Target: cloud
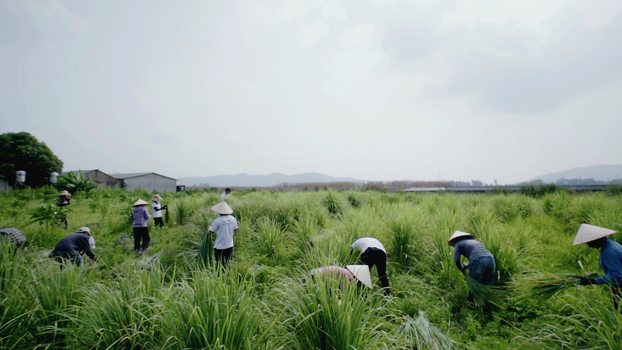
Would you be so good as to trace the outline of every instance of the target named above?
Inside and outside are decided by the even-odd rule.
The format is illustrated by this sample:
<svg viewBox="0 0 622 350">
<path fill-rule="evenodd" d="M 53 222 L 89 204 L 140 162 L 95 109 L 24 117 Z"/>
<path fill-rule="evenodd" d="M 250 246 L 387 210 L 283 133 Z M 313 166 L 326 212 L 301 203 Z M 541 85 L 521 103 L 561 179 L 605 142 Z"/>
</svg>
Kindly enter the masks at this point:
<svg viewBox="0 0 622 350">
<path fill-rule="evenodd" d="M 459 36 L 475 45 L 456 45 L 450 53 L 453 60 L 453 75 L 444 88 L 447 94 L 466 94 L 478 96 L 482 104 L 496 110 L 515 113 L 542 113 L 556 108 L 577 96 L 592 90 L 604 87 L 618 79 L 622 70 L 622 46 L 617 44 L 622 28 L 622 15 L 617 16 L 604 26 L 597 28 L 590 27 L 581 21 L 575 20 L 577 13 L 570 9 L 563 9 L 547 24 L 550 34 L 542 39 L 542 33 L 523 28 L 516 29 L 516 24 L 508 23 L 503 25 L 481 24 L 471 28 L 459 28 L 460 31 L 469 33 Z"/>
</svg>

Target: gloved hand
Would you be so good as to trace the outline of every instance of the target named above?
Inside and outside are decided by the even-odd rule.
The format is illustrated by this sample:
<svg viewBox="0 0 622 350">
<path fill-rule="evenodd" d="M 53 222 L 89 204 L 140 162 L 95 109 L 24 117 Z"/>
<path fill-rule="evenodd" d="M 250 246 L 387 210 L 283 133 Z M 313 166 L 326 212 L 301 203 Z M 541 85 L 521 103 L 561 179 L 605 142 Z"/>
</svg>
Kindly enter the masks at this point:
<svg viewBox="0 0 622 350">
<path fill-rule="evenodd" d="M 580 284 L 586 286 L 584 285 L 596 284 L 595 279 L 591 279 L 587 277 L 581 276 L 579 276 L 580 282 Z"/>
</svg>

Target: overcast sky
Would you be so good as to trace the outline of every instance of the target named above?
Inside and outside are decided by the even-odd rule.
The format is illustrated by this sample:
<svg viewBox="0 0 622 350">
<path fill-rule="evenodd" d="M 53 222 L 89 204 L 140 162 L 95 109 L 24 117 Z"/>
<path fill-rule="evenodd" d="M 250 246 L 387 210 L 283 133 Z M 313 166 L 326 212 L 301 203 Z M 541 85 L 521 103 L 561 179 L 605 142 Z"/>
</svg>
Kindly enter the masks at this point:
<svg viewBox="0 0 622 350">
<path fill-rule="evenodd" d="M 0 1 L 0 133 L 27 131 L 48 145 L 69 170 L 97 168 L 107 173 L 154 172 L 173 177 L 247 173 L 251 174 L 320 172 L 328 175 L 373 180 L 478 180 L 508 184 L 575 167 L 622 163 L 622 0 L 414 1 L 350 0 L 310 1 L 40 1 Z"/>
</svg>

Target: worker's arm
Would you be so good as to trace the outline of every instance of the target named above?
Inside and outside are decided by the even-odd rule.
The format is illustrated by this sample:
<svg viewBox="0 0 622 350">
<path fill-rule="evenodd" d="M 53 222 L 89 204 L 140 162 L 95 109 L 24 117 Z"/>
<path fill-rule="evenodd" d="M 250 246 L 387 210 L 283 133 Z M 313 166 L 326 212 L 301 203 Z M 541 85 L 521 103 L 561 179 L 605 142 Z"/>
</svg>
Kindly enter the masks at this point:
<svg viewBox="0 0 622 350">
<path fill-rule="evenodd" d="M 89 258 L 93 260 L 96 260 L 95 256 L 91 249 L 88 236 L 84 235 L 86 236 L 80 238 L 80 245 L 82 249 L 80 250 L 84 251 Z"/>
<path fill-rule="evenodd" d="M 455 247 L 454 256 L 454 258 L 455 264 L 460 271 L 464 272 L 466 269 L 466 267 L 462 265 L 461 260 L 460 262 L 461 256 L 461 251 L 459 247 Z"/>
<path fill-rule="evenodd" d="M 218 227 L 218 222 L 215 220 L 212 225 L 208 226 L 208 232 L 211 234 L 215 233 L 217 231 Z"/>
<path fill-rule="evenodd" d="M 596 284 L 605 284 L 615 282 L 622 280 L 622 261 L 620 261 L 619 257 L 613 255 L 605 254 L 601 253 L 601 266 L 606 275 L 593 279 Z"/>
</svg>

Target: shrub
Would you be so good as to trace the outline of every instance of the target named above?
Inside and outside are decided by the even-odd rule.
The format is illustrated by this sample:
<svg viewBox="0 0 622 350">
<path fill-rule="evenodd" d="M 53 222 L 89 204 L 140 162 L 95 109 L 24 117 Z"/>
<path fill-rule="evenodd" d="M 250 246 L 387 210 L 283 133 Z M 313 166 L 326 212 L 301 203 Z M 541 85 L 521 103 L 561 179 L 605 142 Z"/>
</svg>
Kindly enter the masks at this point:
<svg viewBox="0 0 622 350">
<path fill-rule="evenodd" d="M 611 184 L 606 187 L 605 192 L 608 195 L 613 196 L 617 196 L 622 194 L 622 185 L 616 184 Z"/>
<path fill-rule="evenodd" d="M 539 198 L 547 194 L 550 194 L 558 192 L 568 192 L 566 189 L 555 184 L 545 184 L 543 185 L 533 185 L 521 186 L 519 192 L 527 196 L 532 197 Z"/>
<path fill-rule="evenodd" d="M 329 191 L 326 195 L 325 197 L 322 201 L 323 206 L 327 209 L 330 214 L 334 214 L 334 215 L 342 213 L 343 209 L 343 206 L 339 195 L 333 191 Z"/>
</svg>

